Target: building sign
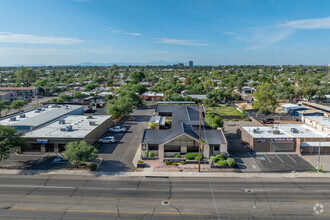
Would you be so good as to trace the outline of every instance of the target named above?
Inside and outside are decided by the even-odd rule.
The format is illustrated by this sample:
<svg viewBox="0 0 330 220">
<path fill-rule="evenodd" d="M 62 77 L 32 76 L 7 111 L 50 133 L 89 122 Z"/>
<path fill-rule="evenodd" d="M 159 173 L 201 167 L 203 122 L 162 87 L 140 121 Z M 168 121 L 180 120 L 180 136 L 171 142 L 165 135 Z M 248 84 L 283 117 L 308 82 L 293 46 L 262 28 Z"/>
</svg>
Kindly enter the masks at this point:
<svg viewBox="0 0 330 220">
<path fill-rule="evenodd" d="M 257 142 L 266 143 L 267 141 L 267 139 L 257 139 Z"/>
<path fill-rule="evenodd" d="M 293 143 L 293 138 L 273 138 L 272 137 L 271 142 L 276 143 Z"/>
<path fill-rule="evenodd" d="M 37 139 L 37 143 L 48 143 L 48 139 Z"/>
</svg>

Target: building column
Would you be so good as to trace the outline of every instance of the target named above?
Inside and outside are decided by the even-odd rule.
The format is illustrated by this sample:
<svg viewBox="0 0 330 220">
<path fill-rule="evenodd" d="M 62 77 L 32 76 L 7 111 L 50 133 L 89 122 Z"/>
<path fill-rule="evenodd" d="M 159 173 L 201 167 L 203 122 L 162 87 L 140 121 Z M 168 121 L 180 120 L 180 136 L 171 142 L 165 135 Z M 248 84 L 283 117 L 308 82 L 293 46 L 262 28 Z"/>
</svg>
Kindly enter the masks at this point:
<svg viewBox="0 0 330 220">
<path fill-rule="evenodd" d="M 55 143 L 54 146 L 54 151 L 55 153 L 59 153 L 59 148 L 58 143 Z"/>
<path fill-rule="evenodd" d="M 210 154 L 210 146 L 207 144 L 205 144 L 201 146 L 203 148 L 203 152 L 200 153 L 202 153 L 204 158 L 208 159 Z"/>
<path fill-rule="evenodd" d="M 164 159 L 164 144 L 160 144 L 159 143 L 158 150 L 159 159 L 162 160 Z"/>
<path fill-rule="evenodd" d="M 46 151 L 45 143 L 41 143 L 41 149 L 40 147 L 41 151 L 41 152 L 45 153 Z"/>
</svg>

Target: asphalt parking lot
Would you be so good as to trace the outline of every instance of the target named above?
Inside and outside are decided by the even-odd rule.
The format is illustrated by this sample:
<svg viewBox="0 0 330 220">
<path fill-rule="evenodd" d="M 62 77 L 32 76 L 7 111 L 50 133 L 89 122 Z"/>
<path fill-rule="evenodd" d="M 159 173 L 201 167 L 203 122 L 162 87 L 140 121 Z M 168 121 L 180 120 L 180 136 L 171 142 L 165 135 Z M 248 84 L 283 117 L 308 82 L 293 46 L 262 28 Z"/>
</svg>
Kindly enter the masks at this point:
<svg viewBox="0 0 330 220">
<path fill-rule="evenodd" d="M 255 162 L 258 166 L 262 172 L 285 172 L 300 171 L 298 172 L 311 171 L 313 168 L 313 166 L 298 155 L 296 154 L 269 154 L 253 155 L 251 154 Z"/>
<path fill-rule="evenodd" d="M 146 126 L 149 122 L 150 118 L 154 111 L 154 109 L 144 109 L 142 110 L 134 110 L 130 115 L 125 117 L 118 125 L 126 128 L 127 132 L 125 133 L 113 133 L 108 132 L 106 135 L 115 137 L 117 143 L 111 144 L 101 144 L 97 145 L 99 152 L 99 157 L 105 159 L 99 168 L 99 171 L 115 172 L 134 171 L 135 167 L 132 162 L 142 138 L 143 132 Z"/>
</svg>

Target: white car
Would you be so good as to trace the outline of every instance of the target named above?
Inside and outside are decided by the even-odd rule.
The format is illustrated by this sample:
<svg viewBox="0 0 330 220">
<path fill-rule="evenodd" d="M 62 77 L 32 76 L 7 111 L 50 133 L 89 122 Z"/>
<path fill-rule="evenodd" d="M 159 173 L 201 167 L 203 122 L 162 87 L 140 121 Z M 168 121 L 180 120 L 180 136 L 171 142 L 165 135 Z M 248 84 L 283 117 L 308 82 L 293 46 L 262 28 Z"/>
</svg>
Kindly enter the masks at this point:
<svg viewBox="0 0 330 220">
<path fill-rule="evenodd" d="M 119 126 L 115 126 L 109 129 L 111 132 L 120 133 L 126 132 L 126 128 L 122 128 Z"/>
<path fill-rule="evenodd" d="M 102 143 L 108 144 L 109 143 L 115 143 L 116 141 L 114 137 L 112 136 L 109 136 L 99 139 L 99 142 Z"/>
</svg>

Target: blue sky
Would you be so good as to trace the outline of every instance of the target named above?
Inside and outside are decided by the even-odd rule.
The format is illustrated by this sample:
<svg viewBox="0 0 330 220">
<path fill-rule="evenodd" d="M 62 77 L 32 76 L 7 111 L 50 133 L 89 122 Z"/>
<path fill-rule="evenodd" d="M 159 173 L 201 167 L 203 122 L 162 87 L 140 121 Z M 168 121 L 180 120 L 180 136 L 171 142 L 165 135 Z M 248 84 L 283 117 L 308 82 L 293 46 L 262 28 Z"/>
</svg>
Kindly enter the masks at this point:
<svg viewBox="0 0 330 220">
<path fill-rule="evenodd" d="M 330 61 L 330 1 L 325 0 L 218 0 L 38 0 L 0 0 L 0 65 L 67 65 L 85 62 L 104 63 L 148 63 L 163 60 L 169 62 L 187 62 L 192 59 L 196 65 L 252 64 L 263 64 L 267 65 L 282 64 L 327 65 Z"/>
</svg>

